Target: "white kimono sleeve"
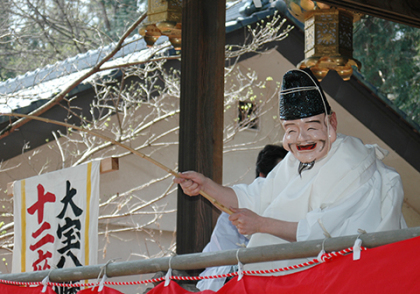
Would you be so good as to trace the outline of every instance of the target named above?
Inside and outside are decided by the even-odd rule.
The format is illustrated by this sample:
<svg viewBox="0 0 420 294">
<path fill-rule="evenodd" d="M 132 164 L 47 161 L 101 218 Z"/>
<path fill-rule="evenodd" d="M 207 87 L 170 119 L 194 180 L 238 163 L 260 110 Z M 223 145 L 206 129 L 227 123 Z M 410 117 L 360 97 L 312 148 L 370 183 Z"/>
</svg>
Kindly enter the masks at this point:
<svg viewBox="0 0 420 294">
<path fill-rule="evenodd" d="M 262 213 L 258 210 L 260 199 L 260 195 L 262 187 L 266 179 L 261 177 L 257 177 L 250 185 L 245 184 L 241 184 L 235 185 L 231 187 L 236 194 L 238 201 L 238 208 L 246 208 L 251 210 L 259 214 Z"/>
</svg>

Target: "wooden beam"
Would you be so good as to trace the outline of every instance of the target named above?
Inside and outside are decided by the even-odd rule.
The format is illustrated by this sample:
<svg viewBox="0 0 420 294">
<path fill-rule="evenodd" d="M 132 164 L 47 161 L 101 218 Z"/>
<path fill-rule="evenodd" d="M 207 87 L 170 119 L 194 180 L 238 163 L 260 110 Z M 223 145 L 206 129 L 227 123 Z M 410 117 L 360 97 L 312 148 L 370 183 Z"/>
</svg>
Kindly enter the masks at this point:
<svg viewBox="0 0 420 294">
<path fill-rule="evenodd" d="M 180 119 L 179 148 L 179 171 L 194 170 L 202 173 L 219 183 L 222 183 L 223 119 L 224 81 L 225 24 L 226 4 L 225 0 L 204 1 L 200 0 L 183 1 L 182 32 Z M 201 251 L 210 239 L 214 220 L 216 216 L 214 209 L 210 203 L 202 197 L 187 197 L 180 188 L 178 192 L 177 217 L 177 254 L 193 253 Z"/>
<path fill-rule="evenodd" d="M 420 28 L 420 1 L 402 0 L 394 1 L 396 0 L 321 0 L 320 2 L 333 6 L 346 9 L 381 18 L 415 27 Z"/>
<path fill-rule="evenodd" d="M 117 158 L 110 157 L 108 158 L 102 159 L 100 163 L 100 172 L 101 174 L 119 170 L 119 159 Z M 7 196 L 12 197 L 13 197 L 13 187 L 15 182 L 9 182 L 7 185 Z"/>
</svg>

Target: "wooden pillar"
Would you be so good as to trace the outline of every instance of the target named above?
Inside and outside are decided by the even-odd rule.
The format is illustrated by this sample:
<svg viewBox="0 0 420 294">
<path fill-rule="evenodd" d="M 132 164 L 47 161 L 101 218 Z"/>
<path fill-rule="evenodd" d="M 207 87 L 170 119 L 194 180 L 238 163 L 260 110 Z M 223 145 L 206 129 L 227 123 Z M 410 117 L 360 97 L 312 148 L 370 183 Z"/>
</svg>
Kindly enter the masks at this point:
<svg viewBox="0 0 420 294">
<path fill-rule="evenodd" d="M 226 1 L 222 0 L 205 1 L 201 0 L 183 0 L 181 69 L 180 133 L 179 138 L 179 171 L 194 170 L 200 172 L 218 182 L 222 183 L 223 116 L 224 84 L 225 11 Z M 186 196 L 179 187 L 178 194 L 177 235 L 177 254 L 200 252 L 210 239 L 214 219 L 217 215 L 209 202 L 201 196 L 193 197 Z"/>
</svg>

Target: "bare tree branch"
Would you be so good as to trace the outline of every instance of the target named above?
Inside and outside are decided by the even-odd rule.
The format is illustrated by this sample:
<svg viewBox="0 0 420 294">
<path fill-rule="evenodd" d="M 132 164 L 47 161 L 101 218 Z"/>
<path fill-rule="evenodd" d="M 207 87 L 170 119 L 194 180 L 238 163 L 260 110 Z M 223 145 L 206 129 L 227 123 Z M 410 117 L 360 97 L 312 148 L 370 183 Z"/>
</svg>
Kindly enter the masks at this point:
<svg viewBox="0 0 420 294">
<path fill-rule="evenodd" d="M 0 131 L 0 140 L 5 137 L 18 128 L 30 121 L 32 116 L 39 116 L 44 113 L 55 105 L 59 103 L 66 95 L 84 80 L 100 70 L 100 68 L 104 63 L 110 59 L 120 50 L 122 46 L 124 41 L 139 24 L 146 18 L 147 14 L 145 13 L 139 17 L 137 21 L 125 32 L 123 36 L 112 51 L 90 70 L 75 81 L 68 87 L 62 91 L 52 99 L 41 107 L 30 113 L 29 116 L 18 120 L 4 130 Z"/>
</svg>

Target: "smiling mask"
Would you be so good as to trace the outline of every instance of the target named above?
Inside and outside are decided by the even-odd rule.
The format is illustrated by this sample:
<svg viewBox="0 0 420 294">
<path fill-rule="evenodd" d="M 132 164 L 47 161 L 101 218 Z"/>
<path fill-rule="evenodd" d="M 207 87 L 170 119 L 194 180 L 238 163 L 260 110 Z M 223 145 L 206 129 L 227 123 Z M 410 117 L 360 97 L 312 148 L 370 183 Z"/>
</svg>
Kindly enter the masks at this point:
<svg viewBox="0 0 420 294">
<path fill-rule="evenodd" d="M 283 140 L 284 148 L 289 151 L 300 161 L 299 174 L 305 169 L 309 169 L 313 167 L 314 163 L 327 155 L 332 143 L 335 141 L 336 137 L 335 127 L 330 127 L 328 114 L 331 114 L 331 109 L 321 88 L 318 82 L 309 69 L 303 70 L 292 70 L 284 74 L 282 88 L 280 94 L 280 116 L 285 132 Z"/>
</svg>

